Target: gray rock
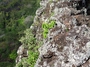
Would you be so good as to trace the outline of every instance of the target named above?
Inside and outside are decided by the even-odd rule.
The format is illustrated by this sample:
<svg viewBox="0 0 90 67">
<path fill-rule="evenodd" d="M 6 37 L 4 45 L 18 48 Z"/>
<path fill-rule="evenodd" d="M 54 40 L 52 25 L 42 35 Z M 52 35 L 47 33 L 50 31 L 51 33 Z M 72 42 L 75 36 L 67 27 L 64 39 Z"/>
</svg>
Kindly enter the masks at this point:
<svg viewBox="0 0 90 67">
<path fill-rule="evenodd" d="M 38 18 L 39 25 L 37 27 L 36 35 L 37 40 L 43 40 L 43 44 L 39 49 L 40 54 L 35 65 L 35 67 L 90 67 L 90 24 L 89 26 L 90 20 L 90 16 L 86 15 L 86 16 L 81 13 L 82 9 L 81 10 L 77 10 L 75 6 L 74 8 L 73 5 L 70 5 L 75 3 L 71 2 L 71 0 L 53 0 L 51 1 L 45 0 L 45 4 L 44 1 L 42 2 L 40 2 L 42 8 L 42 6 L 47 6 L 43 8 L 43 11 L 42 11 L 40 7 L 36 13 L 36 18 L 35 16 L 36 21 Z M 45 40 L 42 36 L 43 31 L 42 30 L 42 24 L 45 22 L 49 23 L 50 20 L 54 20 L 56 23 L 56 25 L 51 29 L 49 29 L 47 36 L 47 37 Z M 77 3 L 78 5 L 78 1 L 80 0 L 75 0 Z M 59 6 L 56 4 L 60 4 Z M 40 13 L 43 12 L 44 12 L 45 13 Z M 40 35 L 39 37 L 37 36 Z M 88 17 L 88 21 L 87 19 Z"/>
<path fill-rule="evenodd" d="M 16 63 L 20 62 L 22 59 L 23 58 L 28 56 L 28 50 L 22 45 L 21 45 L 18 50 L 17 53 L 18 55 L 16 59 Z"/>
</svg>

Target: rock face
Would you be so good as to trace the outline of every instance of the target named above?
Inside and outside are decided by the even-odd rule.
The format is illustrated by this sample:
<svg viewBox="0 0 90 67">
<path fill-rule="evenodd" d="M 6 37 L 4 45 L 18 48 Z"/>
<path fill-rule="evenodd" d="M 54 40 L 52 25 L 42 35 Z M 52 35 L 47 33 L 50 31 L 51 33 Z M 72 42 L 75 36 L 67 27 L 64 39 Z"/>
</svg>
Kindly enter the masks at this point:
<svg viewBox="0 0 90 67">
<path fill-rule="evenodd" d="M 28 55 L 28 49 L 27 49 L 22 45 L 21 45 L 18 50 L 17 52 L 18 56 L 16 59 L 16 63 L 20 62 L 22 58 L 29 56 Z"/>
<path fill-rule="evenodd" d="M 43 44 L 39 49 L 40 54 L 38 59 L 35 65 L 35 67 L 90 67 L 90 14 L 89 16 L 90 12 L 88 9 L 89 5 L 90 5 L 90 1 L 89 0 L 85 0 L 85 5 L 83 5 L 83 0 L 42 0 L 40 3 L 41 7 L 36 11 L 36 15 L 34 21 L 34 28 L 33 30 L 37 39 L 38 40 L 42 40 L 43 42 Z M 54 20 L 56 24 L 55 24 L 53 28 L 49 29 L 47 36 L 47 39 L 43 38 L 42 33 L 43 33 L 42 24 L 45 22 L 49 23 L 50 20 Z"/>
</svg>

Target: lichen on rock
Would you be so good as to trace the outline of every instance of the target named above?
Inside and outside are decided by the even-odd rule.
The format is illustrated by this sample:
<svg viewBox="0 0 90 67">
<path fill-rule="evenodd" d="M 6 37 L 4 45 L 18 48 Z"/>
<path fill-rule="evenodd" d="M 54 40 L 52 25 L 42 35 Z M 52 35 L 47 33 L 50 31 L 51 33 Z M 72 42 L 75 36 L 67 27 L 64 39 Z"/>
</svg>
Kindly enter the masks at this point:
<svg viewBox="0 0 90 67">
<path fill-rule="evenodd" d="M 36 24 L 36 20 L 38 24 L 39 25 L 34 25 L 34 30 L 36 31 L 35 35 L 38 41 L 43 41 L 43 44 L 39 49 L 40 54 L 35 65 L 35 67 L 90 67 L 90 16 L 89 14 L 85 15 L 86 13 L 83 11 L 87 9 L 88 11 L 88 8 L 81 5 L 82 1 L 83 0 L 43 0 L 39 3 L 41 4 L 40 10 L 39 8 L 36 12 L 36 16 L 34 20 L 35 21 L 34 24 Z M 47 25 L 49 24 L 48 20 L 54 20 L 56 24 L 51 28 L 49 29 L 47 34 L 47 38 L 45 39 L 42 34 L 43 32 L 42 26 L 44 22 L 48 22 Z M 88 0 L 84 0 L 87 1 L 88 1 L 88 3 L 86 4 L 90 4 Z M 42 10 L 41 7 L 44 7 Z M 83 9 L 84 8 L 86 9 Z M 37 13 L 38 12 L 40 13 Z"/>
</svg>

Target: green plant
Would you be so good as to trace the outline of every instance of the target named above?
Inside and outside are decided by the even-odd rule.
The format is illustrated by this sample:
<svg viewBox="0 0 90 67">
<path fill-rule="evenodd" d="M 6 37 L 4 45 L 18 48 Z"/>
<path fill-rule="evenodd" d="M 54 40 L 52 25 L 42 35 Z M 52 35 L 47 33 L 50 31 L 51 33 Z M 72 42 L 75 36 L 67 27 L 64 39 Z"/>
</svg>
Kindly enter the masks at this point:
<svg viewBox="0 0 90 67">
<path fill-rule="evenodd" d="M 32 47 L 32 45 L 33 47 L 36 42 L 36 39 L 32 33 L 32 30 L 30 29 L 26 29 L 24 32 L 25 36 L 21 37 L 20 42 L 24 44 L 25 46 L 26 44 L 28 48 L 31 49 Z"/>
<path fill-rule="evenodd" d="M 27 63 L 31 66 L 29 67 L 34 67 L 35 64 L 39 54 L 38 52 L 29 51 L 29 55 L 27 61 Z"/>
<path fill-rule="evenodd" d="M 55 21 L 50 21 L 49 25 L 49 29 L 54 27 L 55 23 Z"/>
<path fill-rule="evenodd" d="M 33 34 L 32 35 L 32 30 L 30 29 L 28 29 L 24 31 L 25 35 L 26 36 L 23 36 L 20 40 L 23 45 L 27 48 L 28 48 L 28 57 L 26 58 L 22 58 L 21 62 L 20 62 L 15 66 L 18 67 L 34 67 L 35 64 L 39 54 L 38 49 L 39 48 L 41 43 L 37 41 Z"/>
<path fill-rule="evenodd" d="M 0 64 L 2 61 L 3 63 L 1 64 L 0 65 L 0 67 L 13 67 L 15 66 L 11 66 L 10 63 L 14 64 L 15 59 L 14 59 L 16 55 L 13 51 L 13 50 L 17 50 L 21 43 L 20 44 L 19 40 L 21 37 L 22 35 L 23 37 L 23 31 L 27 28 L 28 28 L 27 26 L 31 27 L 29 26 L 32 24 L 28 25 L 30 24 L 25 25 L 24 21 L 27 16 L 29 16 L 29 15 L 34 17 L 35 15 L 36 10 L 39 6 L 39 4 L 40 0 L 21 0 L 23 1 L 19 0 L 0 0 L 0 3 L 4 3 L 2 4 L 4 5 L 0 4 L 0 37 L 1 35 L 0 40 Z M 32 19 L 31 18 L 29 24 L 30 23 L 34 22 L 32 21 L 31 20 L 33 20 L 33 17 Z M 7 63 L 4 63 L 4 62 L 8 62 L 6 61 L 10 62 L 7 66 Z M 12 60 L 14 62 L 11 62 Z M 5 47 L 8 46 L 10 47 Z"/>
<path fill-rule="evenodd" d="M 46 38 L 47 38 L 48 30 L 54 27 L 55 23 L 55 21 L 53 20 L 48 23 L 44 22 L 42 25 L 43 33 L 43 37 Z"/>
<path fill-rule="evenodd" d="M 11 59 L 15 60 L 17 56 L 17 54 L 15 50 L 10 53 L 12 54 L 9 54 L 10 59 Z"/>
<path fill-rule="evenodd" d="M 18 62 L 15 67 L 23 67 L 22 62 Z"/>
<path fill-rule="evenodd" d="M 18 18 L 18 22 L 23 25 L 24 23 L 24 17 L 22 16 L 19 20 Z"/>
<path fill-rule="evenodd" d="M 15 64 L 7 61 L 5 62 L 1 61 L 3 62 L 0 62 L 0 67 L 14 67 L 15 65 Z"/>
</svg>

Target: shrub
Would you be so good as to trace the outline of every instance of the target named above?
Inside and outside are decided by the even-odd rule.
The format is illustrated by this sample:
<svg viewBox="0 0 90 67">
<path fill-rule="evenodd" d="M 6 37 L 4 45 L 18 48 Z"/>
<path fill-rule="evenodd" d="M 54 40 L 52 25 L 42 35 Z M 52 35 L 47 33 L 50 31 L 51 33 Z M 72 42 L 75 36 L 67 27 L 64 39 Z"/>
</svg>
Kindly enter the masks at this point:
<svg viewBox="0 0 90 67">
<path fill-rule="evenodd" d="M 23 44 L 27 49 L 28 47 L 28 57 L 26 58 L 24 58 L 20 61 L 22 62 L 20 62 L 15 66 L 18 67 L 34 67 L 35 64 L 39 54 L 38 49 L 40 47 L 40 43 L 38 43 L 36 39 L 32 33 L 32 30 L 31 29 L 27 29 L 24 33 L 25 33 L 25 37 L 24 35 L 20 40 L 22 44 L 23 42 Z"/>
<path fill-rule="evenodd" d="M 27 60 L 27 64 L 28 63 L 30 67 L 34 67 L 35 64 L 39 54 L 38 53 L 38 52 L 29 51 L 29 55 Z"/>
<path fill-rule="evenodd" d="M 15 67 L 23 67 L 22 62 L 18 62 L 18 65 L 17 63 Z"/>
<path fill-rule="evenodd" d="M 10 53 L 12 54 L 9 54 L 10 59 L 15 60 L 17 56 L 17 54 L 15 50 Z"/>
</svg>

